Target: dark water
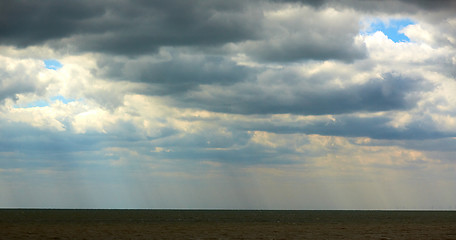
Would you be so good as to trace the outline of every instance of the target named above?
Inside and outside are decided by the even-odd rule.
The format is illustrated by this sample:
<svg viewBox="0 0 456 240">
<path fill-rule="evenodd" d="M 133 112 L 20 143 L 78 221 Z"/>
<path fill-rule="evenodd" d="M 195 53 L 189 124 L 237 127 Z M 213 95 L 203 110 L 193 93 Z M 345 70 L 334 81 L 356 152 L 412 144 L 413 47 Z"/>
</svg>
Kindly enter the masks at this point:
<svg viewBox="0 0 456 240">
<path fill-rule="evenodd" d="M 100 239 L 225 239 L 371 239 L 456 239 L 456 211 L 272 211 L 250 210 L 72 210 L 20 209 L 0 209 L 0 239 L 70 239 L 75 240 Z"/>
<path fill-rule="evenodd" d="M 322 223 L 326 224 L 337 223 L 385 224 L 404 223 L 424 224 L 431 223 L 435 224 L 442 223 L 449 224 L 453 223 L 456 224 L 456 211 L 341 211 L 319 210 L 312 211 L 304 210 L 187 210 L 85 210 L 79 209 L 75 210 L 65 209 L 0 209 L 0 223 L 31 223 L 35 222 L 44 223 L 127 223 L 190 223 L 194 222 L 207 223 L 294 223 L 302 224 L 311 223 Z"/>
</svg>

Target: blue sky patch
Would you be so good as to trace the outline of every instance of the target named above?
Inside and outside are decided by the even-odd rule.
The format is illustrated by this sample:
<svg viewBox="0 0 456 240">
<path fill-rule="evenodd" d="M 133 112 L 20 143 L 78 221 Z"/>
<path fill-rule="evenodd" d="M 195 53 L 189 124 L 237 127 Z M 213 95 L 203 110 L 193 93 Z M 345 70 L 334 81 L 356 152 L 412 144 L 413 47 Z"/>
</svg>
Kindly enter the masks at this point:
<svg viewBox="0 0 456 240">
<path fill-rule="evenodd" d="M 76 100 L 72 99 L 68 99 L 60 95 L 52 97 L 49 99 L 53 102 L 58 101 L 56 100 L 63 102 L 61 103 L 67 104 L 71 102 L 73 102 Z"/>
<path fill-rule="evenodd" d="M 49 97 L 51 98 L 48 100 L 41 99 L 30 103 L 18 105 L 14 105 L 14 108 L 26 108 L 41 107 L 45 107 L 50 106 L 50 104 L 56 101 L 60 101 L 65 104 L 76 101 L 77 100 L 73 99 L 66 98 L 60 95 L 56 95 L 58 96 Z"/>
<path fill-rule="evenodd" d="M 387 20 L 377 19 L 372 22 L 367 32 L 368 34 L 372 34 L 378 31 L 380 31 L 384 33 L 388 38 L 395 42 L 409 42 L 410 40 L 407 36 L 399 32 L 402 29 L 409 25 L 414 24 L 416 23 L 410 19 L 406 18 L 401 18 L 403 19 L 391 19 Z"/>
<path fill-rule="evenodd" d="M 44 60 L 45 66 L 45 67 L 49 69 L 54 70 L 60 69 L 63 65 L 58 61 L 53 59 L 46 59 L 48 60 Z"/>
<path fill-rule="evenodd" d="M 19 108 L 26 108 L 41 107 L 45 107 L 50 105 L 48 101 L 43 100 L 40 100 L 36 101 L 29 103 L 24 106 L 19 106 Z"/>
</svg>

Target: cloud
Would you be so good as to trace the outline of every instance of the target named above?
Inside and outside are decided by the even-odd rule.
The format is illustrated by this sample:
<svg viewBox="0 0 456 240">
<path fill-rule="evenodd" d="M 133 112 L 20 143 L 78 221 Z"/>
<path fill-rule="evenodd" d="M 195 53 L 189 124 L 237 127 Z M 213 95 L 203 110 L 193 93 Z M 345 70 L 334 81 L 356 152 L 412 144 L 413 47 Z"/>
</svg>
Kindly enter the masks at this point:
<svg viewBox="0 0 456 240">
<path fill-rule="evenodd" d="M 44 94 L 46 88 L 53 79 L 45 74 L 44 65 L 42 61 L 31 59 L 18 59 L 5 56 L 0 56 L 0 102 L 2 102 L 6 99 L 18 100 L 18 96 L 22 94 L 33 94 L 40 95 Z"/>
<path fill-rule="evenodd" d="M 424 10 L 452 10 L 456 9 L 456 5 L 454 1 L 448 0 L 439 0 L 430 2 L 425 0 L 399 0 L 402 2 L 418 6 L 419 7 Z"/>
<path fill-rule="evenodd" d="M 345 0 L 339 1 L 329 0 L 319 1 L 315 3 L 317 1 L 299 0 L 290 0 L 287 2 L 298 2 L 309 5 L 317 7 L 322 7 L 320 6 L 329 7 L 327 6 L 342 8 L 352 8 L 358 11 L 370 13 L 374 13 L 379 14 L 379 13 L 396 14 L 400 13 L 405 14 L 416 13 L 421 11 L 430 12 L 444 12 L 449 13 L 456 8 L 456 6 L 454 2 L 450 0 L 444 0 L 432 1 L 432 2 L 424 0 L 407 0 L 385 1 L 374 1 L 352 0 Z"/>
<path fill-rule="evenodd" d="M 92 150 L 96 148 L 97 142 L 99 142 L 101 136 L 78 135 L 68 134 L 68 132 L 62 131 L 56 131 L 52 129 L 40 129 L 25 123 L 9 122 L 2 119 L 2 127 L 1 148 L 0 152 L 9 152 L 25 154 L 29 157 L 36 156 L 32 158 L 40 159 L 40 156 L 46 156 L 50 157 L 54 154 L 61 155 L 70 155 L 75 152 Z M 2 164 L 13 164 L 7 161 Z M 58 160 L 58 156 L 56 158 L 51 160 Z"/>
<path fill-rule="evenodd" d="M 442 131 L 434 127 L 434 122 L 427 120 L 421 120 L 413 121 L 400 128 L 392 126 L 394 120 L 389 117 L 384 116 L 374 117 L 362 117 L 354 115 L 348 115 L 346 116 L 337 116 L 329 119 L 325 118 L 312 121 L 293 122 L 289 123 L 285 122 L 269 123 L 263 123 L 264 125 L 257 123 L 248 129 L 256 129 L 260 131 L 264 131 L 280 133 L 296 133 L 315 134 L 327 136 L 360 137 L 368 137 L 374 139 L 404 139 L 413 140 L 436 139 L 456 136 L 456 131 Z"/>
<path fill-rule="evenodd" d="M 306 115 L 339 114 L 357 112 L 371 112 L 407 109 L 413 107 L 420 91 L 430 91 L 433 86 L 426 86 L 421 79 L 415 79 L 393 74 L 384 74 L 383 78 L 372 79 L 360 84 L 349 84 L 343 87 L 326 84 L 331 79 L 307 78 L 291 73 L 278 72 L 256 82 L 238 84 L 228 88 L 221 89 L 208 87 L 183 96 L 180 105 L 222 112 L 244 114 L 269 114 L 286 113 Z M 275 82 L 274 87 L 270 87 L 269 82 Z"/>
<path fill-rule="evenodd" d="M 436 202 L 440 209 L 454 203 L 454 143 L 456 135 L 456 105 L 454 7 L 452 1 L 439 1 L 440 5 L 422 1 L 198 1 L 65 1 L 46 0 L 39 2 L 21 0 L 0 2 L 0 186 L 7 194 L 0 195 L 0 207 L 124 207 L 310 208 L 425 208 Z M 394 19 L 411 19 L 400 32 L 409 38 L 410 42 L 393 42 L 385 33 L 364 31 L 372 18 L 394 23 Z M 46 68 L 46 61 L 56 59 L 62 66 L 55 70 Z"/>
<path fill-rule="evenodd" d="M 230 3 L 197 1 L 169 1 L 165 3 L 136 1 L 130 2 L 121 1 L 108 3 L 102 2 L 92 3 L 81 1 L 63 4 L 49 0 L 39 4 L 28 1 L 20 1 L 4 4 L 4 18 L 9 20 L 2 25 L 0 42 L 19 47 L 45 44 L 64 51 L 90 51 L 131 56 L 136 56 L 159 51 L 160 47 L 186 46 L 197 47 L 220 46 L 230 43 L 240 43 L 240 48 L 245 50 L 255 58 L 267 61 L 289 61 L 305 59 L 337 59 L 349 61 L 366 56 L 363 46 L 353 40 L 358 31 L 357 19 L 347 11 L 341 12 L 331 9 L 318 12 L 308 8 L 293 9 L 267 10 L 267 2 L 263 1 L 249 4 L 241 1 L 230 1 Z M 314 23 L 303 21 L 302 16 L 315 19 Z"/>
<path fill-rule="evenodd" d="M 95 3 L 88 1 L 74 1 L 64 2 L 52 0 L 47 0 L 39 2 L 24 0 L 19 1 L 3 1 L 0 4 L 0 15 L 2 15 L 0 22 L 0 43 L 23 47 L 34 45 L 40 45 L 49 40 L 68 37 L 75 33 L 91 27 L 87 20 L 102 16 L 104 12 L 99 3 Z"/>
<path fill-rule="evenodd" d="M 348 62 L 358 59 L 366 57 L 365 48 L 361 42 L 357 42 L 355 38 L 359 31 L 359 18 L 350 11 L 340 11 L 330 8 L 323 9 L 319 11 L 311 8 L 303 7 L 299 8 L 289 6 L 271 10 L 265 12 L 264 31 L 261 39 L 247 41 L 239 44 L 240 50 L 255 59 L 261 61 L 284 62 L 289 62 L 313 59 L 318 60 L 336 59 Z"/>
<path fill-rule="evenodd" d="M 175 51 L 168 52 L 164 50 L 157 56 L 146 57 L 134 59 L 114 59 L 105 57 L 101 58 L 97 61 L 98 69 L 97 75 L 101 77 L 143 83 L 147 83 L 149 88 L 141 93 L 153 95 L 164 95 L 181 93 L 197 88 L 201 85 L 207 85 L 228 86 L 252 78 L 255 71 L 245 66 L 241 66 L 227 58 L 222 56 L 211 56 L 195 53 L 175 53 Z"/>
<path fill-rule="evenodd" d="M 254 38 L 259 28 L 257 19 L 260 13 L 241 1 L 220 2 L 192 1 L 169 1 L 165 2 L 129 1 L 100 1 L 96 3 L 88 1 L 72 1 L 67 4 L 59 1 L 48 0 L 38 3 L 31 1 L 15 1 L 1 4 L 3 20 L 0 30 L 0 42 L 20 47 L 47 43 L 62 49 L 74 49 L 80 51 L 92 51 L 116 54 L 133 55 L 141 55 L 149 52 L 153 52 L 163 46 L 183 46 L 216 45 Z"/>
</svg>

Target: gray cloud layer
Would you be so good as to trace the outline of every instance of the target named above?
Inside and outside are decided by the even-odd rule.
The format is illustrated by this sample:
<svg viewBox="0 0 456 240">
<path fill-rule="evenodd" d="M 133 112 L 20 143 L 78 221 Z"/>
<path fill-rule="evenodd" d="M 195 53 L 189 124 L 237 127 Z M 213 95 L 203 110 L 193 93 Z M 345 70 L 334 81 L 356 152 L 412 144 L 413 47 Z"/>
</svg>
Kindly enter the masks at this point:
<svg viewBox="0 0 456 240">
<path fill-rule="evenodd" d="M 128 1 L 60 1 L 48 0 L 40 2 L 23 0 L 25 1 L 3 1 L 0 6 L 1 12 L 0 42 L 21 47 L 40 44 L 54 40 L 52 45 L 64 48 L 69 44 L 70 49 L 74 48 L 84 51 L 91 51 L 130 55 L 138 55 L 157 50 L 160 46 L 176 46 L 215 45 L 249 39 L 253 39 L 260 28 L 257 16 L 260 12 L 252 10 L 247 13 L 246 5 L 239 1 L 224 2 L 220 1 Z"/>
<path fill-rule="evenodd" d="M 407 0 L 387 1 L 365 0 L 273 0 L 276 2 L 280 2 L 299 3 L 308 5 L 319 8 L 325 6 L 335 6 L 347 8 L 354 8 L 360 10 L 371 12 L 402 13 L 407 13 L 415 12 L 420 10 L 431 11 L 435 11 L 446 10 L 450 11 L 456 9 L 456 3 L 451 0 L 438 0 L 434 1 L 422 0 Z"/>
<path fill-rule="evenodd" d="M 79 32 L 94 31 L 90 24 L 90 20 L 102 16 L 104 12 L 102 6 L 91 1 L 60 1 L 48 0 L 37 2 L 38 1 L 19 0 L 21 1 L 0 1 L 0 39 L 1 43 L 22 47 L 41 44 L 49 40 L 68 37 Z"/>
<path fill-rule="evenodd" d="M 71 44 L 70 49 L 74 48 L 84 51 L 92 51 L 131 55 L 139 55 L 154 51 L 163 46 L 197 46 L 218 45 L 233 42 L 268 39 L 272 36 L 267 32 L 277 28 L 264 21 L 264 10 L 271 10 L 271 6 L 265 7 L 270 1 L 202 1 L 198 0 L 184 1 L 175 0 L 171 1 L 67 1 L 49 0 L 39 1 L 22 0 L 18 1 L 1 1 L 0 6 L 0 43 L 22 47 L 40 44 L 54 40 L 53 45 L 62 47 L 66 44 Z M 308 53 L 301 56 L 305 58 L 325 59 L 334 57 L 328 52 L 335 52 L 335 58 L 341 58 L 340 54 L 348 54 L 346 47 L 352 44 L 351 37 L 357 34 L 356 21 L 340 21 L 341 19 L 322 18 L 318 15 L 307 12 L 313 23 L 288 21 L 284 22 L 277 22 L 282 29 L 293 27 L 304 28 L 295 36 L 304 38 L 301 43 L 293 42 L 293 35 L 288 41 L 288 45 L 296 46 L 283 51 L 291 53 L 296 48 Z M 368 11 L 374 9 L 381 12 L 400 11 L 406 12 L 418 9 L 427 10 L 451 10 L 456 8 L 454 1 L 414 1 L 405 0 L 384 2 L 376 1 L 298 1 L 315 6 L 340 6 Z M 319 55 L 319 50 L 324 51 L 323 47 L 333 45 L 336 39 L 341 48 L 328 50 Z M 270 60 L 274 54 L 256 52 L 256 56 Z M 277 60 L 289 59 L 289 56 L 278 56 Z M 276 35 L 284 33 L 275 31 L 270 33 Z M 351 54 L 359 58 L 361 53 Z M 272 9 L 280 6 L 272 4 Z M 277 53 L 281 52 L 277 49 L 271 49 Z M 324 39 L 317 36 L 323 33 Z"/>
<path fill-rule="evenodd" d="M 282 134 L 298 133 L 313 134 L 328 136 L 361 137 L 366 137 L 374 139 L 395 140 L 414 140 L 439 139 L 451 137 L 456 135 L 456 131 L 443 131 L 436 129 L 434 123 L 430 122 L 419 121 L 413 122 L 406 127 L 400 128 L 396 128 L 391 125 L 392 119 L 386 116 L 374 117 L 367 117 L 361 118 L 349 115 L 336 116 L 332 119 L 321 119 L 313 121 L 281 122 L 257 122 L 253 124 L 247 123 L 240 123 L 238 124 L 241 129 L 245 129 L 272 132 Z M 432 146 L 431 149 L 437 146 Z"/>
<path fill-rule="evenodd" d="M 431 19 L 445 19 L 446 15 L 439 16 L 440 11 L 445 13 L 454 8 L 454 1 L 439 1 L 434 4 L 424 1 L 363 1 L 299 1 L 302 5 L 288 1 L 140 1 L 66 1 L 46 0 L 41 2 L 23 0 L 19 1 L 1 1 L 0 6 L 0 43 L 20 47 L 45 45 L 62 50 L 97 53 L 97 68 L 94 75 L 110 81 L 144 82 L 145 87 L 133 93 L 164 96 L 175 106 L 236 114 L 282 114 L 311 115 L 342 114 L 407 110 L 415 107 L 423 94 L 433 90 L 434 86 L 424 79 L 414 76 L 384 73 L 383 78 L 372 78 L 364 82 L 354 84 L 351 80 L 337 74 L 329 73 L 307 77 L 288 70 L 287 66 L 297 63 L 315 61 L 336 60 L 348 65 L 369 57 L 365 45 L 356 42 L 355 37 L 359 32 L 359 15 L 354 12 L 414 13 L 431 9 L 431 13 L 422 18 Z M 355 119 L 345 119 L 346 124 L 326 128 L 318 127 L 304 131 L 308 133 L 350 135 L 345 129 L 352 129 L 351 134 L 376 138 L 410 138 L 414 136 L 411 131 L 399 132 L 389 128 L 371 134 L 367 128 L 354 128 L 359 122 Z M 18 69 L 13 71 L 0 70 L 0 100 L 15 98 L 17 94 L 35 92 L 42 89 L 34 80 L 19 78 Z M 243 54 L 247 62 L 257 62 L 259 66 L 246 64 L 241 66 L 234 59 Z M 438 135 L 417 129 L 417 138 L 430 138 Z M 376 119 L 368 121 L 373 126 L 381 126 L 386 119 Z M 99 102 L 111 109 L 121 105 L 121 100 L 109 107 L 104 97 Z M 271 70 L 266 64 L 280 64 L 280 70 Z M 446 31 L 445 39 L 439 40 L 439 44 L 451 37 L 454 32 Z M 331 84 L 332 79 L 341 77 L 341 85 Z M 445 59 L 448 69 L 452 69 L 453 59 Z M 438 29 L 448 28 L 448 23 L 442 23 Z M 295 12 L 280 14 L 292 8 Z"/>
<path fill-rule="evenodd" d="M 188 46 L 199 47 L 218 46 L 229 43 L 253 42 L 245 44 L 243 48 L 255 58 L 267 61 L 289 61 L 311 59 L 338 59 L 350 61 L 365 56 L 362 46 L 355 46 L 352 39 L 357 33 L 357 19 L 348 17 L 323 18 L 309 9 L 306 13 L 310 19 L 316 18 L 314 22 L 304 23 L 295 18 L 276 22 L 265 21 L 264 11 L 273 10 L 268 7 L 264 7 L 267 1 L 246 2 L 242 1 L 129 1 L 71 1 L 65 2 L 50 0 L 39 2 L 22 0 L 2 2 L 0 6 L 2 18 L 0 20 L 0 43 L 23 47 L 46 43 L 59 49 L 75 51 L 90 51 L 131 56 L 147 54 L 165 46 Z M 283 30 L 296 28 L 296 32 L 284 32 Z M 273 39 L 279 37 L 278 42 Z"/>
<path fill-rule="evenodd" d="M 226 88 L 213 94 L 207 94 L 204 90 L 198 93 L 191 92 L 182 99 L 182 105 L 222 112 L 245 114 L 263 114 L 286 113 L 305 115 L 337 114 L 359 112 L 370 112 L 407 109 L 413 107 L 419 97 L 420 92 L 432 90 L 432 86 L 427 86 L 419 79 L 414 79 L 387 73 L 380 79 L 372 79 L 363 84 L 355 84 L 348 87 L 328 86 L 324 84 L 330 79 L 317 79 L 309 80 L 298 76 L 279 74 L 280 79 L 273 78 L 268 81 L 276 83 L 272 86 L 261 82 L 236 85 L 230 88 Z"/>
<path fill-rule="evenodd" d="M 142 93 L 153 95 L 165 95 L 185 92 L 196 88 L 203 84 L 210 84 L 224 86 L 231 85 L 237 82 L 244 81 L 254 77 L 256 70 L 246 67 L 237 65 L 236 63 L 220 56 L 210 56 L 198 54 L 174 54 L 164 59 L 147 58 L 136 60 L 128 60 L 122 59 L 118 61 L 107 58 L 99 59 L 98 64 L 99 69 L 97 74 L 102 77 L 106 77 L 110 79 L 114 79 L 138 82 L 148 83 L 151 87 Z"/>
</svg>

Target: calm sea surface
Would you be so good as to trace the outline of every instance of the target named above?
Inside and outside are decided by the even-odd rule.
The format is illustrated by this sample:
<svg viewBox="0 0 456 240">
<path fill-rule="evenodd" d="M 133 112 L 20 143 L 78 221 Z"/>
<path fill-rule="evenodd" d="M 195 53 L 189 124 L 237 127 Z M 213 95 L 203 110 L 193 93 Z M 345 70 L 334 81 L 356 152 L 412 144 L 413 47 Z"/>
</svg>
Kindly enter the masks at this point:
<svg viewBox="0 0 456 240">
<path fill-rule="evenodd" d="M 62 223 L 69 222 L 75 223 L 79 222 L 88 223 L 92 222 L 97 223 L 136 222 L 140 223 L 169 222 L 208 222 L 221 223 L 235 222 L 294 223 L 396 223 L 436 223 L 440 222 L 445 223 L 456 223 L 456 211 L 359 211 L 345 210 L 341 211 L 335 210 L 230 210 L 117 210 L 47 209 L 0 209 L 0 222 L 6 223 L 7 222 L 58 222 Z"/>
<path fill-rule="evenodd" d="M 0 209 L 0 240 L 7 239 L 102 239 L 356 239 L 456 239 L 456 211 L 272 211 L 250 210 L 72 210 L 20 209 Z"/>
</svg>

